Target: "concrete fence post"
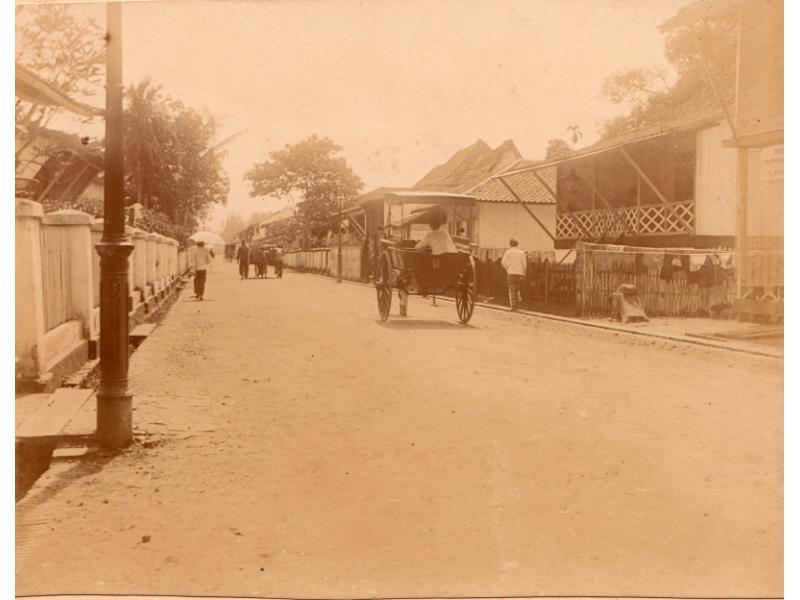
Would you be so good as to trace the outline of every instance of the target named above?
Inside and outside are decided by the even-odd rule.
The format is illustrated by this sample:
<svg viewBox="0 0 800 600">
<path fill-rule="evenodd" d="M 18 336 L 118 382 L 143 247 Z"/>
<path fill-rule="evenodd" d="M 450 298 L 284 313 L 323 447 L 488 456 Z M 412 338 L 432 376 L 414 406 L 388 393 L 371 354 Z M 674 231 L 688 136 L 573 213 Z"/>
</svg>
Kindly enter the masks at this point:
<svg viewBox="0 0 800 600">
<path fill-rule="evenodd" d="M 146 295 L 146 290 L 147 282 L 146 271 L 147 257 L 146 232 L 139 229 L 133 229 L 131 235 L 134 248 L 132 255 L 131 271 L 133 272 L 133 288 L 137 290 L 139 302 L 144 302 Z"/>
<path fill-rule="evenodd" d="M 18 362 L 18 367 L 22 375 L 29 378 L 37 378 L 46 368 L 43 348 L 45 328 L 40 232 L 43 213 L 42 205 L 33 201 L 17 198 L 15 202 L 15 267 L 16 271 L 15 286 L 15 352 Z"/>
<path fill-rule="evenodd" d="M 159 292 L 163 289 L 163 238 L 164 237 L 157 233 L 155 235 L 155 253 L 156 257 L 155 264 L 155 275 L 156 287 Z"/>
<path fill-rule="evenodd" d="M 133 269 L 134 259 L 130 254 L 128 257 L 128 308 L 129 312 L 135 308 L 139 301 L 138 301 L 134 286 L 134 274 Z M 133 234 L 134 228 L 125 225 L 125 234 L 131 239 Z"/>
<path fill-rule="evenodd" d="M 94 289 L 92 231 L 93 217 L 81 211 L 70 209 L 66 209 L 43 215 L 42 224 L 48 226 L 64 227 L 68 229 L 70 273 L 69 287 L 72 316 L 80 321 L 82 335 L 88 339 L 91 337 L 92 324 L 92 314 L 94 307 Z"/>
<path fill-rule="evenodd" d="M 167 252 L 168 246 L 168 237 L 161 235 L 159 237 L 159 277 L 161 284 L 162 290 L 167 287 L 168 279 L 168 256 Z"/>
<path fill-rule="evenodd" d="M 157 234 L 153 233 L 148 233 L 146 236 L 146 284 L 151 287 L 150 295 L 154 295 L 158 292 L 157 285 L 157 273 L 156 269 L 157 261 Z"/>
<path fill-rule="evenodd" d="M 172 280 L 176 280 L 179 274 L 178 263 L 178 242 L 172 238 L 170 241 L 170 275 Z"/>
</svg>

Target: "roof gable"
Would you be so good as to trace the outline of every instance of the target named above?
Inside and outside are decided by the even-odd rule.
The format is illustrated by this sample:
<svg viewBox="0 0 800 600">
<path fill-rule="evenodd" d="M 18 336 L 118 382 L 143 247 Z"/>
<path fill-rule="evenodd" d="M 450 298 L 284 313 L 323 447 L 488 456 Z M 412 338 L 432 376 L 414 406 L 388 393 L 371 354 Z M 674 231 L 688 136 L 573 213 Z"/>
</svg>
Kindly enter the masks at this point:
<svg viewBox="0 0 800 600">
<path fill-rule="evenodd" d="M 491 175 L 501 172 L 507 169 L 522 157 L 512 140 L 507 140 L 494 149 L 490 148 L 484 141 L 479 139 L 473 144 L 456 152 L 448 161 L 435 167 L 414 185 L 412 189 L 419 190 L 454 192 L 463 192 L 473 187 Z"/>
</svg>

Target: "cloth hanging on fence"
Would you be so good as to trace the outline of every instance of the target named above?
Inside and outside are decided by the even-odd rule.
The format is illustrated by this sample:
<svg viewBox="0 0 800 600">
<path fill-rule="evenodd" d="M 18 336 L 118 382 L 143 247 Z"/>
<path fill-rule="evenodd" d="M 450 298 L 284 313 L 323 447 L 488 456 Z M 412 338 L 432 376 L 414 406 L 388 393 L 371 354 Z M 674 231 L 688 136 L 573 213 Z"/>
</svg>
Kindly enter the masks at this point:
<svg viewBox="0 0 800 600">
<path fill-rule="evenodd" d="M 636 253 L 636 274 L 639 275 L 648 274 L 651 268 L 659 268 L 662 266 L 664 259 L 664 253 Z"/>
<path fill-rule="evenodd" d="M 689 256 L 689 268 L 690 272 L 696 272 L 700 270 L 707 261 L 708 255 L 704 254 L 693 254 Z"/>
<path fill-rule="evenodd" d="M 675 265 L 673 264 L 676 257 L 673 255 L 666 253 L 663 260 L 663 264 L 660 275 L 663 280 L 667 281 L 671 281 L 673 276 L 676 269 Z"/>
</svg>

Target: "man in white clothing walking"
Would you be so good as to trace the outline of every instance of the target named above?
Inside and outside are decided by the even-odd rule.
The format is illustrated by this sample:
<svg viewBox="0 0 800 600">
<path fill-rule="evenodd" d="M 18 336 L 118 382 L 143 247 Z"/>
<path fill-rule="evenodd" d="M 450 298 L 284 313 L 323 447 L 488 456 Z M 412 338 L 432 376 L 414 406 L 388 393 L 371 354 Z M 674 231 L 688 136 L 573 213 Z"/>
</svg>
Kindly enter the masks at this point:
<svg viewBox="0 0 800 600">
<path fill-rule="evenodd" d="M 198 241 L 196 245 L 190 249 L 190 269 L 194 276 L 194 289 L 196 299 L 202 301 L 204 294 L 207 268 L 211 260 L 214 256 L 213 250 L 209 247 L 205 247 L 204 241 Z"/>
<path fill-rule="evenodd" d="M 518 241 L 512 238 L 509 242 L 510 247 L 504 254 L 501 260 L 501 263 L 507 273 L 510 307 L 511 311 L 518 311 L 518 304 L 521 300 L 520 291 L 522 281 L 526 273 L 527 265 L 526 253 L 518 247 Z"/>
</svg>

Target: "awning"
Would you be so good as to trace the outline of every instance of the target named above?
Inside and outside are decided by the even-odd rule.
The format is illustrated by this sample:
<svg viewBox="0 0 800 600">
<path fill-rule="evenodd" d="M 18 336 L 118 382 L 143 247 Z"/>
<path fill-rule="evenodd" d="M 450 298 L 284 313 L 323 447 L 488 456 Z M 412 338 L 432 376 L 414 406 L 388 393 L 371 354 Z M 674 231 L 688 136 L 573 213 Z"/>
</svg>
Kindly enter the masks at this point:
<svg viewBox="0 0 800 600">
<path fill-rule="evenodd" d="M 74 100 L 17 62 L 15 72 L 15 92 L 17 97 L 36 104 L 61 107 L 81 116 L 90 117 L 105 114 L 102 109 L 96 108 Z"/>
<path fill-rule="evenodd" d="M 429 191 L 398 191 L 388 193 L 383 197 L 384 201 L 394 204 L 429 204 L 441 206 L 448 206 L 455 205 L 470 206 L 474 205 L 476 201 L 476 197 L 463 194 Z"/>
</svg>

